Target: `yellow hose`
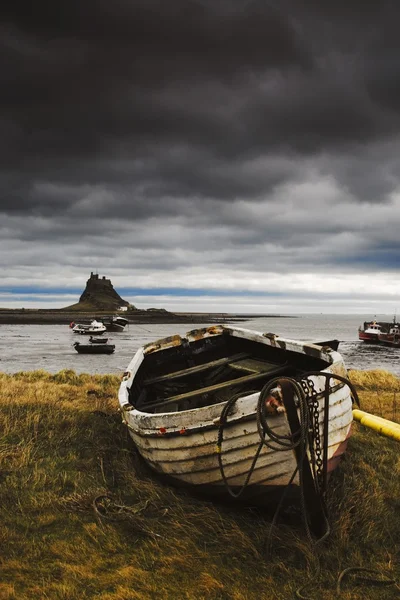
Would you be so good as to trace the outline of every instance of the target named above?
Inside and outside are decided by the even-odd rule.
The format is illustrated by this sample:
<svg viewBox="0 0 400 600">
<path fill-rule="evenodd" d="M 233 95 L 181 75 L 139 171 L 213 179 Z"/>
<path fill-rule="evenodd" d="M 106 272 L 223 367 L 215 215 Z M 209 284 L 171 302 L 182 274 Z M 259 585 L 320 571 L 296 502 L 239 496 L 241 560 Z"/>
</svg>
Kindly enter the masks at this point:
<svg viewBox="0 0 400 600">
<path fill-rule="evenodd" d="M 367 427 L 376 431 L 382 435 L 392 438 L 400 442 L 400 424 L 396 423 L 380 417 L 367 413 L 358 409 L 353 409 L 353 415 L 354 419 L 358 421 L 363 425 Z"/>
</svg>

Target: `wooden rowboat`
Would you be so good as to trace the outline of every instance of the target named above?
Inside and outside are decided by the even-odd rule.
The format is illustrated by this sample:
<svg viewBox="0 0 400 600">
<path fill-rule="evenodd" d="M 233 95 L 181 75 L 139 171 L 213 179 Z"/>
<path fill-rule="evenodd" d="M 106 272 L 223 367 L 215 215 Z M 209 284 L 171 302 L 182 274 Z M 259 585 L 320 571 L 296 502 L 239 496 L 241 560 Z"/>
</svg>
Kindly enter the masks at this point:
<svg viewBox="0 0 400 600">
<path fill-rule="evenodd" d="M 119 391 L 119 402 L 123 419 L 140 454 L 154 470 L 181 484 L 189 485 L 217 496 L 228 495 L 248 497 L 268 496 L 272 499 L 276 492 L 289 486 L 298 489 L 303 483 L 310 506 L 314 496 L 324 492 L 329 474 L 337 465 L 345 450 L 351 430 L 353 390 L 341 355 L 329 346 L 284 339 L 274 334 L 265 334 L 232 326 L 216 325 L 206 328 L 190 331 L 183 337 L 177 335 L 145 345 L 136 352 L 123 377 Z"/>
</svg>

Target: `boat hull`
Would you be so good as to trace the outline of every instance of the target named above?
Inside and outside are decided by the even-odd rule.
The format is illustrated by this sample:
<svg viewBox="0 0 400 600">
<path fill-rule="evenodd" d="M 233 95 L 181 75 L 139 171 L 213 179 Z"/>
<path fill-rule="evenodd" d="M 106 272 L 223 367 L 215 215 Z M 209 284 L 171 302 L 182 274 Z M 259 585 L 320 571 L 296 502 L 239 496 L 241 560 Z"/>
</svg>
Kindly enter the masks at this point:
<svg viewBox="0 0 400 600">
<path fill-rule="evenodd" d="M 124 331 L 125 327 L 125 325 L 121 325 L 117 323 L 106 323 L 105 326 L 107 331 L 117 332 L 121 332 Z"/>
<path fill-rule="evenodd" d="M 81 354 L 110 354 L 114 353 L 115 349 L 115 345 L 105 344 L 95 344 L 91 345 L 85 344 L 81 344 L 77 342 L 73 345 L 76 351 Z"/>
<path fill-rule="evenodd" d="M 114 317 L 106 318 L 102 319 L 102 322 L 106 328 L 107 331 L 120 332 L 124 331 L 125 327 L 129 323 L 128 319 L 123 318 L 123 317 L 116 316 Z"/>
<path fill-rule="evenodd" d="M 108 342 L 108 338 L 99 338 L 90 336 L 89 341 L 92 344 L 107 344 Z"/>
<path fill-rule="evenodd" d="M 136 415 L 129 427 L 129 432 L 139 452 L 152 469 L 186 484 L 197 486 L 208 486 L 210 491 L 216 486 L 224 487 L 219 466 L 217 449 L 218 433 L 218 419 L 223 408 L 219 405 L 201 410 L 196 416 L 196 422 L 201 424 L 200 428 L 193 427 L 191 415 L 180 413 L 180 419 L 175 415 L 152 418 L 152 424 Z M 258 393 L 239 403 L 228 420 L 224 433 L 224 443 L 222 447 L 222 459 L 228 483 L 234 488 L 242 486 L 245 482 L 260 442 L 256 419 L 256 405 L 259 398 Z M 262 487 L 266 491 L 267 486 L 280 487 L 287 485 L 297 467 L 296 457 L 293 450 L 283 451 L 274 451 L 264 445 L 250 480 L 252 486 Z M 351 400 L 343 388 L 330 407 L 328 461 L 328 472 L 333 472 L 346 448 L 347 440 L 350 434 L 352 421 Z M 270 418 L 269 424 L 275 435 L 288 436 L 291 432 L 285 413 Z M 320 407 L 319 417 L 320 435 L 323 440 L 323 429 L 324 409 Z M 178 425 L 181 433 L 174 436 L 166 435 L 169 429 L 175 430 Z M 299 485 L 299 478 L 297 474 L 293 480 L 294 485 Z M 217 496 L 219 491 L 215 489 Z"/>
<path fill-rule="evenodd" d="M 90 328 L 86 329 L 82 329 L 72 330 L 75 331 L 73 332 L 78 334 L 83 335 L 95 336 L 102 335 L 106 332 L 106 328 L 104 326 L 104 329 L 92 329 Z"/>
<path fill-rule="evenodd" d="M 379 342 L 383 345 L 394 347 L 400 347 L 400 325 L 395 322 L 394 321 L 388 332 L 382 332 L 379 336 Z"/>
<path fill-rule="evenodd" d="M 173 350 L 181 344 L 185 349 L 190 343 L 220 335 L 250 341 L 255 345 L 268 346 L 270 351 L 276 346 L 278 353 L 283 349 L 294 355 L 298 353 L 301 363 L 307 364 L 307 356 L 326 361 L 324 372 L 346 377 L 346 371 L 340 354 L 329 348 L 287 340 L 282 340 L 278 337 L 226 326 L 216 326 L 193 333 L 189 332 L 184 340 L 176 336 L 139 349 L 129 366 L 119 389 L 119 401 L 124 422 L 141 456 L 153 470 L 180 484 L 207 491 L 216 497 L 227 496 L 226 483 L 235 491 L 246 484 L 246 496 L 273 496 L 275 492 L 291 483 L 292 487 L 299 487 L 298 458 L 293 448 L 280 452 L 263 445 L 254 467 L 253 462 L 260 444 L 260 436 L 257 424 L 257 409 L 259 402 L 260 391 L 243 393 L 232 406 L 223 430 L 223 443 L 219 449 L 219 433 L 221 413 L 226 403 L 222 402 L 186 410 L 168 404 L 169 411 L 153 413 L 135 408 L 130 390 L 134 388 L 137 377 L 150 354 Z M 352 399 L 349 387 L 336 379 L 330 391 L 327 420 L 327 473 L 333 472 L 344 452 L 351 432 L 352 416 Z M 320 441 L 324 443 L 325 402 L 324 395 L 326 376 L 313 375 L 310 379 L 318 397 L 318 424 Z M 292 433 L 287 414 L 283 411 L 267 417 L 268 425 L 274 435 L 287 436 Z M 225 482 L 221 473 L 220 458 L 223 466 Z M 139 399 L 141 394 L 139 384 L 137 391 Z M 176 397 L 178 405 L 183 397 Z M 206 387 L 205 395 L 210 393 Z"/>
<path fill-rule="evenodd" d="M 362 341 L 369 343 L 378 343 L 380 342 L 379 338 L 379 334 L 375 334 L 367 333 L 363 331 L 359 331 L 359 340 Z"/>
<path fill-rule="evenodd" d="M 73 329 L 72 327 L 72 332 L 82 335 L 89 335 L 93 336 L 102 335 L 106 331 L 106 327 L 100 321 L 94 320 L 89 324 L 74 324 Z M 71 327 L 72 323 L 70 326 Z"/>
</svg>

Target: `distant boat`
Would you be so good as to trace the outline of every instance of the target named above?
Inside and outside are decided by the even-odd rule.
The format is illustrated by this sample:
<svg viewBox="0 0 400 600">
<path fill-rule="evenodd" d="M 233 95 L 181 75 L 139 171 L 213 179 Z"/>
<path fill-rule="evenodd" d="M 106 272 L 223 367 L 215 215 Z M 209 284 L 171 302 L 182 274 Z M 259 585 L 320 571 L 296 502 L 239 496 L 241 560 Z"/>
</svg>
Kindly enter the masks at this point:
<svg viewBox="0 0 400 600">
<path fill-rule="evenodd" d="M 378 337 L 378 341 L 382 344 L 388 346 L 396 347 L 400 347 L 400 325 L 394 321 L 390 327 L 388 332 L 381 332 Z"/>
<path fill-rule="evenodd" d="M 90 343 L 95 344 L 107 344 L 108 342 L 108 338 L 98 338 L 90 336 L 89 341 Z"/>
<path fill-rule="evenodd" d="M 374 320 L 370 322 L 364 322 L 363 326 L 360 326 L 358 332 L 359 339 L 362 341 L 372 343 L 379 343 L 379 335 L 384 332 L 388 325 L 388 323 L 380 322 Z"/>
<path fill-rule="evenodd" d="M 108 331 L 123 331 L 126 326 L 129 322 L 129 320 L 125 318 L 118 315 L 113 315 L 115 316 L 101 318 L 101 321 L 104 325 Z"/>
<path fill-rule="evenodd" d="M 78 353 L 87 354 L 110 354 L 114 353 L 115 349 L 115 345 L 110 344 L 106 343 L 106 344 L 101 343 L 83 344 L 79 342 L 74 342 L 73 346 Z"/>
<path fill-rule="evenodd" d="M 396 321 L 396 315 L 391 322 L 378 321 L 374 320 L 369 322 L 364 322 L 363 326 L 359 326 L 359 340 L 370 343 L 376 343 L 393 346 L 400 346 L 398 339 L 400 335 L 400 326 Z"/>
<path fill-rule="evenodd" d="M 352 397 L 358 398 L 350 383 L 342 357 L 325 342 L 318 344 L 284 339 L 274 334 L 265 334 L 232 326 L 217 325 L 191 331 L 183 337 L 176 335 L 144 345 L 136 352 L 123 377 L 119 392 L 119 402 L 123 420 L 140 454 L 153 469 L 173 481 L 219 496 L 270 497 L 287 485 L 298 490 L 302 476 L 309 507 L 316 503 L 317 489 L 323 488 L 329 475 L 337 466 L 346 448 L 351 431 L 352 415 Z M 321 463 L 315 467 L 315 455 Z"/>
<path fill-rule="evenodd" d="M 99 321 L 93 320 L 90 324 L 72 324 L 69 326 L 73 325 L 72 330 L 75 334 L 76 333 L 83 335 L 102 335 L 106 330 L 105 325 Z"/>
</svg>

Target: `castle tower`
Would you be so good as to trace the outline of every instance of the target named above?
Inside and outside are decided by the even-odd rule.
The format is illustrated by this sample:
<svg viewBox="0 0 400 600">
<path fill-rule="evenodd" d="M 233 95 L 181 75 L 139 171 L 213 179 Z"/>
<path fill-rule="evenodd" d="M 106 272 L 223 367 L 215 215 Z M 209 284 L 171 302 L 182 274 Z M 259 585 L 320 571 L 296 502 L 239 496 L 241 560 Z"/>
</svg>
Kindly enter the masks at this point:
<svg viewBox="0 0 400 600">
<path fill-rule="evenodd" d="M 86 287 L 79 300 L 80 303 L 88 303 L 98 310 L 114 311 L 123 306 L 130 307 L 129 302 L 123 300 L 115 290 L 110 280 L 104 276 L 100 279 L 98 274 L 91 272 L 90 277 L 86 283 Z"/>
</svg>

